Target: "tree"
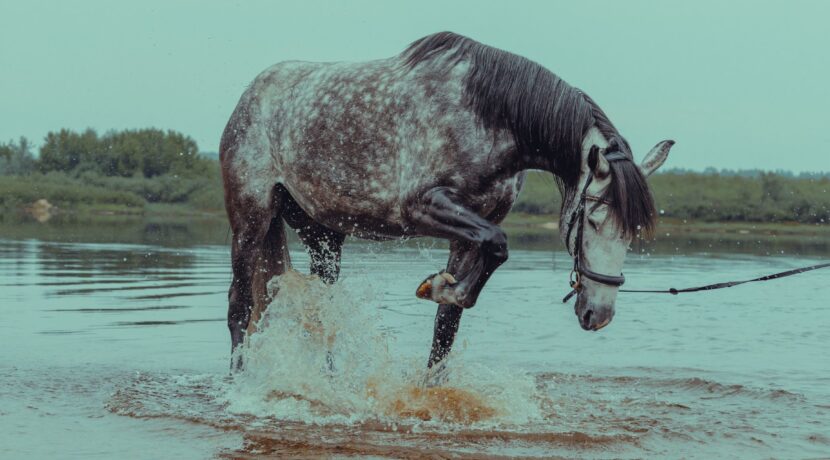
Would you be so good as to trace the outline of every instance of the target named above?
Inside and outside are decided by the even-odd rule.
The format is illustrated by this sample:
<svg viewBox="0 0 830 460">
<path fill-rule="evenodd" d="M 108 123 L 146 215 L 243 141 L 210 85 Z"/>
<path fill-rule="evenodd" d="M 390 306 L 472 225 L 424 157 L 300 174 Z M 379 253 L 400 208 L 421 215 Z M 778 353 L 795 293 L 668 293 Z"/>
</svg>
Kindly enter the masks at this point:
<svg viewBox="0 0 830 460">
<path fill-rule="evenodd" d="M 783 187 L 782 179 L 779 175 L 772 173 L 764 173 L 761 175 L 762 197 L 762 201 L 778 202 L 782 200 L 784 185 Z"/>
<path fill-rule="evenodd" d="M 0 175 L 25 175 L 30 173 L 34 170 L 35 164 L 35 160 L 31 152 L 31 144 L 25 137 L 21 137 L 17 143 L 11 141 L 5 144 L 0 144 Z"/>
<path fill-rule="evenodd" d="M 39 169 L 43 172 L 58 171 L 80 173 L 84 171 L 94 171 L 105 176 L 131 177 L 138 175 L 148 178 L 170 174 L 182 177 L 197 177 L 206 174 L 210 166 L 210 161 L 198 156 L 198 145 L 193 139 L 178 132 L 150 128 L 138 130 L 111 131 L 100 137 L 91 128 L 80 134 L 64 129 L 56 133 L 49 132 L 40 151 Z"/>
<path fill-rule="evenodd" d="M 58 133 L 48 132 L 43 145 L 40 150 L 40 157 L 37 165 L 42 172 L 57 171 L 69 172 L 83 162 L 96 164 L 95 158 L 99 145 L 97 133 L 93 129 L 88 129 L 82 134 L 75 133 L 66 129 L 61 129 Z"/>
</svg>

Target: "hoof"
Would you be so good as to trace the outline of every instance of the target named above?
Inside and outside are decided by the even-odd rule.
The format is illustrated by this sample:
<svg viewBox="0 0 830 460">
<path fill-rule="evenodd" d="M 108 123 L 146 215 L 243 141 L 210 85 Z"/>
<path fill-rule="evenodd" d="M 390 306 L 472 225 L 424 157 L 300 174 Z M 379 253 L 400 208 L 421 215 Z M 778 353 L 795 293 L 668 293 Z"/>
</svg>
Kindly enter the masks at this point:
<svg viewBox="0 0 830 460">
<path fill-rule="evenodd" d="M 419 286 L 416 291 L 416 296 L 419 298 L 434 301 L 438 303 L 448 303 L 452 304 L 456 303 L 456 293 L 453 287 L 459 283 L 454 276 L 447 272 L 443 271 L 426 278 Z"/>
</svg>

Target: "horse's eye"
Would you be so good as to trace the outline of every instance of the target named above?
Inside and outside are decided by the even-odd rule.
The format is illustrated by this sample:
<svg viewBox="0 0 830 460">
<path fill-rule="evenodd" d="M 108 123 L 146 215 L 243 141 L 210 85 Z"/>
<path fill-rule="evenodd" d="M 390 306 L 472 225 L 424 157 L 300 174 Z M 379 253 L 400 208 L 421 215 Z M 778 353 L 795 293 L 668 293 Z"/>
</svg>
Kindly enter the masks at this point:
<svg viewBox="0 0 830 460">
<path fill-rule="evenodd" d="M 600 228 L 606 220 L 608 216 L 608 211 L 607 206 L 603 205 L 599 205 L 593 209 L 586 219 L 591 226 L 595 231 L 599 232 Z"/>
</svg>

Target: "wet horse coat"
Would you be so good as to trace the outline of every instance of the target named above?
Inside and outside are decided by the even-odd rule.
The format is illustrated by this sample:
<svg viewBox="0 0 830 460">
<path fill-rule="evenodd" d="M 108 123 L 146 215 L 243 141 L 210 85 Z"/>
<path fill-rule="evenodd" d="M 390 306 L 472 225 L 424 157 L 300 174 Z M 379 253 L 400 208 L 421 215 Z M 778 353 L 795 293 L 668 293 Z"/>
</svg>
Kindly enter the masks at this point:
<svg viewBox="0 0 830 460">
<path fill-rule="evenodd" d="M 230 289 L 228 322 L 234 348 L 242 342 L 245 330 L 266 304 L 265 283 L 291 266 L 282 221 L 294 228 L 310 252 L 313 272 L 329 282 L 337 280 L 342 242 L 346 235 L 375 239 L 426 236 L 449 239 L 452 247 L 446 271 L 454 276 L 431 275 L 418 292 L 439 304 L 430 365 L 443 358 L 451 346 L 463 308 L 472 307 L 488 278 L 507 258 L 507 239 L 498 224 L 507 214 L 518 195 L 527 169 L 543 169 L 555 173 L 566 196 L 571 196 L 584 170 L 583 143 L 590 133 L 606 146 L 610 141 L 627 150 L 627 145 L 592 100 L 537 64 L 452 33 L 440 33 L 418 40 L 399 56 L 369 62 L 353 63 L 281 62 L 262 72 L 244 93 L 224 131 L 220 148 L 226 205 L 233 234 L 232 261 L 234 278 Z M 651 201 L 646 188 L 646 198 L 635 198 L 623 227 L 650 226 Z M 640 175 L 639 171 L 613 171 L 617 174 Z"/>
</svg>

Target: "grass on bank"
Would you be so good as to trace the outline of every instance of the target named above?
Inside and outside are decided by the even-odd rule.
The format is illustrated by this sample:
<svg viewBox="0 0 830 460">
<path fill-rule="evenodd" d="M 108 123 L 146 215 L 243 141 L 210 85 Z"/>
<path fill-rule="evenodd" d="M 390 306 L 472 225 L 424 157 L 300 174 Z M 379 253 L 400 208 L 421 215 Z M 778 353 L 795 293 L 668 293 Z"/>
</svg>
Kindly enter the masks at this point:
<svg viewBox="0 0 830 460">
<path fill-rule="evenodd" d="M 757 178 L 731 177 L 693 173 L 666 173 L 653 176 L 650 180 L 658 210 L 661 228 L 673 228 L 679 231 L 727 231 L 805 233 L 821 233 L 830 227 L 830 178 L 809 179 L 774 176 Z M 57 207 L 57 212 L 81 216 L 110 215 L 162 216 L 171 219 L 196 215 L 224 219 L 223 189 L 217 165 L 203 176 L 182 178 L 170 175 L 152 177 L 110 177 L 87 172 L 76 175 L 58 172 L 0 177 L 0 207 L 8 217 L 18 213 L 42 198 Z M 560 197 L 552 176 L 546 173 L 531 172 L 511 213 L 504 222 L 505 227 L 522 227 L 534 231 L 551 231 L 558 220 Z"/>
</svg>

